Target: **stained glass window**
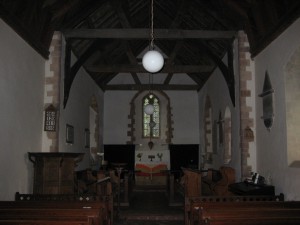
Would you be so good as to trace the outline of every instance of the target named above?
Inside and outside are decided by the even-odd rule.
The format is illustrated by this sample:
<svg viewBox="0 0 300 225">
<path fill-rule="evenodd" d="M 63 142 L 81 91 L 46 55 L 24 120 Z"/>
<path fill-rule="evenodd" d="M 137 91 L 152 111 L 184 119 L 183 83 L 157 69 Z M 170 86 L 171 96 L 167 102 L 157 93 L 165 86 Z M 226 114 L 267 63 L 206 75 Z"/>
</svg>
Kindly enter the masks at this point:
<svg viewBox="0 0 300 225">
<path fill-rule="evenodd" d="M 159 100 L 156 96 L 151 93 L 144 97 L 143 102 L 143 110 L 146 105 L 151 104 L 154 106 L 154 110 L 153 114 L 149 115 L 144 112 L 144 109 L 143 112 L 143 137 L 149 137 L 158 138 L 160 135 L 160 109 Z"/>
</svg>

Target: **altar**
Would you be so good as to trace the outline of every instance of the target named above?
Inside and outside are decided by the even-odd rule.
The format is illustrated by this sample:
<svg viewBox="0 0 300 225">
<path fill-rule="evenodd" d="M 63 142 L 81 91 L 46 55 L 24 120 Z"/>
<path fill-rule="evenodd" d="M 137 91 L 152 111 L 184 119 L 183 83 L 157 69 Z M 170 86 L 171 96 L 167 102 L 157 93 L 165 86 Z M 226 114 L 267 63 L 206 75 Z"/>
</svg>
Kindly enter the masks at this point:
<svg viewBox="0 0 300 225">
<path fill-rule="evenodd" d="M 148 149 L 138 148 L 135 152 L 135 181 L 137 185 L 167 185 L 167 180 L 168 172 L 170 169 L 170 152 L 167 148 L 161 148 L 153 150 Z"/>
</svg>

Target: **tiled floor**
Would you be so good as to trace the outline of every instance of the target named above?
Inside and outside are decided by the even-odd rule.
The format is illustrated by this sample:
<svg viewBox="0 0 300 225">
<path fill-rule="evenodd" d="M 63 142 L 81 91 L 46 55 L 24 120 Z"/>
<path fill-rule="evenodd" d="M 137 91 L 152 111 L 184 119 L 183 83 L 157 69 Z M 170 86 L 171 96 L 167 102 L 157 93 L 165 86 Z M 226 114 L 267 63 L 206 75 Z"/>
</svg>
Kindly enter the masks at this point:
<svg viewBox="0 0 300 225">
<path fill-rule="evenodd" d="M 161 189 L 135 189 L 132 193 L 130 199 L 130 206 L 126 208 L 125 207 L 121 207 L 116 219 L 115 220 L 114 225 L 119 225 L 123 224 L 128 225 L 183 225 L 184 211 L 183 206 L 169 207 L 168 204 L 168 198 L 165 190 Z"/>
</svg>

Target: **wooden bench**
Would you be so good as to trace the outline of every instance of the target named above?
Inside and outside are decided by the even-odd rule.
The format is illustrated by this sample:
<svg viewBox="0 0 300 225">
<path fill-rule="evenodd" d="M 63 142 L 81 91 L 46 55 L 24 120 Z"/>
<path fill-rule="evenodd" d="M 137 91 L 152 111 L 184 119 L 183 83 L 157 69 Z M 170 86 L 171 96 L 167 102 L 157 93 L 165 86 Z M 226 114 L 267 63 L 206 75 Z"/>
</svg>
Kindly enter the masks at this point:
<svg viewBox="0 0 300 225">
<path fill-rule="evenodd" d="M 195 225 L 210 224 L 214 225 L 219 224 L 268 224 L 300 224 L 300 202 L 292 201 L 283 201 L 283 195 L 278 196 L 237 196 L 218 198 L 220 197 L 196 198 L 190 199 L 190 207 L 185 210 L 185 225 Z M 282 221 L 289 221 L 286 223 Z"/>
<path fill-rule="evenodd" d="M 247 202 L 249 203 L 242 202 L 237 203 L 227 203 L 215 204 L 214 207 L 209 207 L 205 205 L 198 210 L 198 219 L 193 221 L 197 224 L 222 224 L 225 222 L 230 222 L 235 221 L 235 224 L 242 224 L 246 223 L 251 224 L 282 224 L 283 221 L 298 222 L 300 225 L 300 211 L 299 204 L 293 204 L 289 207 L 289 202 Z"/>
<path fill-rule="evenodd" d="M 52 209 L 54 205 L 55 206 L 59 205 L 59 208 L 74 209 L 92 209 L 97 208 L 101 212 L 101 216 L 102 224 L 113 224 L 113 218 L 114 214 L 113 205 L 113 195 L 101 195 L 103 196 L 95 195 L 49 195 L 43 194 L 39 195 L 29 194 L 21 194 L 17 192 L 15 197 L 15 201 L 7 202 L 0 202 L 0 208 L 2 209 L 10 206 L 10 210 L 15 207 L 25 208 L 32 205 L 36 206 L 40 206 L 42 208 L 48 208 Z"/>
<path fill-rule="evenodd" d="M 37 195 L 16 193 L 16 201 L 0 201 L 0 223 L 5 224 L 5 222 L 10 221 L 9 224 L 13 224 L 14 218 L 19 221 L 23 218 L 22 224 L 32 223 L 45 224 L 49 219 L 49 224 L 54 223 L 52 218 L 56 218 L 56 214 L 60 215 L 57 220 L 64 224 L 68 224 L 68 220 L 72 224 L 77 224 L 78 220 L 84 224 L 88 224 L 91 222 L 95 224 L 108 225 L 113 224 L 113 203 L 111 195 L 107 196 L 81 195 Z M 35 223 L 29 221 L 30 219 L 35 221 Z M 11 217 L 4 216 L 6 215 L 11 215 Z M 21 216 L 12 216 L 16 214 Z M 39 214 L 36 217 L 35 214 Z"/>
</svg>

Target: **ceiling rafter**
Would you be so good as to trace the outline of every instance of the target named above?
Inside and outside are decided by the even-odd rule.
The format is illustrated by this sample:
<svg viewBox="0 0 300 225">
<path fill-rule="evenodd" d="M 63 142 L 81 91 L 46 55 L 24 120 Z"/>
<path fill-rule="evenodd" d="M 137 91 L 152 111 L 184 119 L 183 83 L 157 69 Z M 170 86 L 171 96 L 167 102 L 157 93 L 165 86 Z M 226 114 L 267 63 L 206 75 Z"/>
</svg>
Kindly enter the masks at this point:
<svg viewBox="0 0 300 225">
<path fill-rule="evenodd" d="M 198 84 L 198 90 L 202 87 L 205 82 L 201 81 L 201 79 L 199 78 L 203 77 L 207 77 L 207 75 L 203 75 L 203 73 L 201 76 L 193 74 L 188 74 L 191 79 Z M 205 80 L 207 79 L 202 79 Z"/>
<path fill-rule="evenodd" d="M 124 11 L 121 7 L 121 2 L 117 2 L 116 0 L 112 0 L 111 3 L 111 4 L 116 10 L 120 21 L 122 25 L 122 27 L 127 28 L 131 28 L 131 26 Z M 131 64 L 136 65 L 138 64 L 137 60 L 135 55 L 134 55 L 129 43 L 126 41 L 124 44 L 125 48 L 124 48 Z M 132 72 L 131 75 L 134 80 L 136 84 L 141 84 L 141 81 L 139 80 L 138 75 L 134 72 Z"/>
<path fill-rule="evenodd" d="M 131 73 L 135 84 L 141 88 L 143 83 L 139 73 L 146 73 L 141 64 L 140 55 L 149 44 L 149 21 L 150 7 L 149 1 L 131 0 L 132 1 L 114 0 L 41 0 L 37 2 L 33 0 L 0 0 L 0 17 L 8 24 L 45 58 L 49 57 L 49 48 L 54 30 L 62 31 L 67 41 L 66 56 L 67 79 L 65 85 L 70 88 L 78 68 L 83 67 L 100 88 L 104 90 L 111 80 L 120 72 Z M 262 50 L 300 16 L 300 1 L 292 0 L 277 1 L 269 0 L 215 0 L 211 1 L 203 0 L 157 0 L 154 5 L 155 13 L 155 46 L 164 53 L 166 61 L 162 72 L 166 74 L 166 78 L 159 81 L 165 85 L 170 85 L 174 73 L 180 73 L 187 74 L 198 86 L 199 91 L 218 65 L 226 81 L 232 99 L 234 100 L 234 80 L 232 64 L 233 59 L 231 46 L 238 31 L 244 30 L 248 37 L 252 57 L 256 56 Z M 72 67 L 70 63 L 71 51 L 76 55 L 77 61 Z M 227 54 L 229 63 L 223 64 L 223 58 Z M 180 42 L 184 43 L 178 48 Z M 94 49 L 89 48 L 96 45 Z"/>
<path fill-rule="evenodd" d="M 170 29 L 173 29 L 178 28 L 181 22 L 181 18 L 188 9 L 189 4 L 190 6 L 190 1 L 181 1 L 181 3 L 178 11 L 177 12 L 176 16 L 172 22 L 171 26 L 170 24 Z M 178 51 L 180 50 L 184 43 L 182 42 L 184 41 L 177 41 L 174 48 L 169 57 L 166 63 L 168 66 L 172 64 L 176 56 Z M 169 84 L 173 76 L 173 73 L 168 73 L 168 74 L 163 83 L 165 84 Z"/>
<path fill-rule="evenodd" d="M 77 60 L 73 65 L 72 67 L 71 64 L 71 56 L 69 51 L 71 51 L 71 47 L 67 47 L 66 49 L 67 53 L 67 57 L 65 59 L 65 73 L 64 92 L 64 106 L 66 105 L 71 87 L 74 80 L 78 71 L 82 66 L 87 59 L 93 54 L 99 45 L 100 44 L 100 40 L 97 40 L 93 42 L 86 50 Z M 70 46 L 72 44 L 67 42 L 67 45 Z"/>
<path fill-rule="evenodd" d="M 112 65 L 91 65 L 87 67 L 87 71 L 94 73 L 130 73 L 134 72 L 137 73 L 148 73 L 143 67 L 142 65 L 121 64 L 116 64 Z M 214 68 L 214 66 L 206 65 L 165 65 L 160 72 L 161 73 L 194 73 L 211 72 Z"/>
<path fill-rule="evenodd" d="M 149 29 L 74 29 L 70 30 L 68 29 L 63 31 L 65 37 L 69 39 L 70 38 L 76 38 L 80 39 L 81 38 L 85 39 L 102 38 L 125 39 L 149 39 Z M 182 39 L 232 39 L 236 35 L 237 31 L 231 31 L 225 30 L 221 31 L 211 30 L 190 30 L 168 29 L 155 29 L 155 38 L 158 39 L 169 39 L 167 40 L 173 39 L 177 40 Z"/>
<path fill-rule="evenodd" d="M 192 90 L 197 91 L 199 87 L 198 85 L 185 85 L 167 84 L 169 85 L 161 84 L 151 84 L 151 90 L 164 90 L 189 91 L 187 90 L 194 91 Z M 130 91 L 135 90 L 145 90 L 149 89 L 149 84 L 140 84 L 142 85 L 136 84 L 127 84 L 123 85 L 119 84 L 120 85 L 106 85 L 105 90 L 126 90 Z"/>
<path fill-rule="evenodd" d="M 209 57 L 214 61 L 221 71 L 223 75 L 229 89 L 229 93 L 233 104 L 235 107 L 235 90 L 234 83 L 235 85 L 233 70 L 232 71 L 233 68 L 226 65 L 225 64 L 222 60 L 221 58 L 220 58 L 212 52 L 207 44 L 201 41 L 200 40 L 199 45 L 202 46 L 202 51 L 204 51 L 206 52 L 208 57 Z M 227 49 L 227 52 L 229 56 L 229 59 L 233 61 L 232 53 L 233 49 L 232 50 L 232 45 L 229 45 Z M 228 65 L 232 63 L 233 62 L 228 62 Z"/>
<path fill-rule="evenodd" d="M 134 65 L 138 65 L 138 63 L 136 57 L 133 53 L 131 47 L 130 49 L 130 45 L 126 40 L 125 46 L 127 55 L 131 64 Z M 141 84 L 141 81 L 140 81 L 136 72 L 131 72 L 131 74 L 136 84 Z"/>
<path fill-rule="evenodd" d="M 114 73 L 112 74 L 111 74 L 104 76 L 102 75 L 103 78 L 101 82 L 101 86 L 103 91 L 107 90 L 106 89 L 107 84 L 118 74 Z"/>
<path fill-rule="evenodd" d="M 183 45 L 183 41 L 177 41 L 173 50 L 166 62 L 166 66 L 168 66 L 172 65 L 173 62 L 178 52 L 181 48 Z M 172 78 L 173 77 L 173 73 L 168 73 L 168 75 L 165 80 L 164 83 L 164 84 L 168 84 Z"/>
<path fill-rule="evenodd" d="M 106 2 L 102 0 L 97 1 L 89 0 L 90 1 L 85 0 L 86 2 L 86 4 L 84 4 L 84 7 L 79 7 L 76 9 L 76 13 L 75 11 L 73 11 L 73 15 L 63 21 L 63 23 L 60 23 L 58 27 L 59 30 L 66 28 L 72 28 L 76 27 L 80 24 L 92 14 L 102 5 Z M 69 13 L 70 12 L 66 12 L 63 16 L 67 16 Z"/>
</svg>

